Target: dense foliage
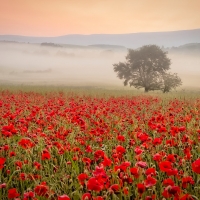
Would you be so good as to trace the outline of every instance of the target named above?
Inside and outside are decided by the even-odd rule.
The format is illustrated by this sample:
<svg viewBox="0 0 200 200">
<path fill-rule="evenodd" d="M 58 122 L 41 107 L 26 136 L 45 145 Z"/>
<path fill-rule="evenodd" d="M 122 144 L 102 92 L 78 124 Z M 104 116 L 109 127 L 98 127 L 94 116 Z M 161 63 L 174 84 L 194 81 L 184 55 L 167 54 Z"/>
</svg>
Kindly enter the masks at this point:
<svg viewBox="0 0 200 200">
<path fill-rule="evenodd" d="M 192 200 L 200 198 L 200 148 L 199 144 L 200 138 L 200 99 L 196 98 L 192 100 L 179 99 L 162 100 L 164 99 L 148 96 L 124 97 L 97 98 L 88 96 L 66 95 L 59 93 L 51 93 L 43 95 L 31 92 L 27 93 L 13 93 L 6 91 L 0 93 L 0 200 L 11 199 L 36 200 L 55 199 L 62 200 L 77 199 L 88 200 L 117 199 L 143 200 L 159 199 Z"/>
</svg>

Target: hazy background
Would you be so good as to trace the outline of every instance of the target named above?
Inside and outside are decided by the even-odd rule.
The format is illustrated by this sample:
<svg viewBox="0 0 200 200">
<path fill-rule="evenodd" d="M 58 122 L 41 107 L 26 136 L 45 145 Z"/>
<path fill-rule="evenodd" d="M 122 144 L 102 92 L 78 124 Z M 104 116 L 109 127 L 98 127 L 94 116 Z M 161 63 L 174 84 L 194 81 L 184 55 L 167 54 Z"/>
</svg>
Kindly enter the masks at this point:
<svg viewBox="0 0 200 200">
<path fill-rule="evenodd" d="M 127 48 L 122 46 L 106 45 L 81 46 L 71 45 L 61 45 L 47 43 L 43 44 L 35 44 L 11 42 L 6 42 L 0 41 L 0 83 L 13 84 L 28 84 L 57 85 L 80 86 L 119 87 L 123 86 L 122 80 L 118 79 L 115 72 L 113 70 L 113 64 L 116 63 L 125 61 L 125 57 L 127 54 Z M 164 50 L 169 52 L 168 56 L 172 61 L 171 72 L 176 72 L 182 78 L 183 84 L 182 89 L 195 88 L 200 88 L 200 44 L 188 44 L 178 47 L 168 48 L 164 48 Z"/>
<path fill-rule="evenodd" d="M 105 48 L 89 47 L 59 47 L 43 46 L 39 44 L 27 44 L 0 42 L 0 78 L 1 82 L 9 83 L 50 84 L 83 85 L 101 85 L 119 85 L 122 83 L 117 79 L 113 69 L 112 64 L 119 61 L 123 61 L 126 54 L 126 48 L 117 48 L 113 49 L 104 47 Z"/>
</svg>

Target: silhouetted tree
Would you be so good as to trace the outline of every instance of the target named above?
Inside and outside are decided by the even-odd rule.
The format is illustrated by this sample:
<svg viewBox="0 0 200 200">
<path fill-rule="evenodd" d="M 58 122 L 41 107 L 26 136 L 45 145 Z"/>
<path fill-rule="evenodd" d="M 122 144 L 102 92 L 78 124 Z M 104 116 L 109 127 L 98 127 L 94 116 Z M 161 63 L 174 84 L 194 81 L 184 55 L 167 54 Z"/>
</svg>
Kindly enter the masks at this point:
<svg viewBox="0 0 200 200">
<path fill-rule="evenodd" d="M 163 73 L 164 86 L 162 90 L 164 94 L 165 93 L 171 91 L 173 89 L 177 89 L 175 88 L 182 85 L 182 82 L 180 78 L 176 73 L 174 74 L 169 73 L 165 73 L 164 75 Z"/>
<path fill-rule="evenodd" d="M 166 77 L 164 75 L 170 68 L 171 61 L 170 60 L 167 56 L 167 52 L 161 51 L 163 50 L 159 47 L 155 45 L 147 45 L 135 50 L 131 49 L 128 50 L 128 54 L 126 57 L 126 62 L 122 63 L 122 62 L 117 63 L 119 64 L 114 64 L 114 70 L 117 74 L 117 75 L 120 79 L 124 79 L 124 86 L 128 85 L 133 86 L 138 89 L 140 88 L 144 88 L 146 93 L 147 92 L 151 90 L 164 90 L 164 76 L 166 78 L 166 82 L 167 82 L 167 75 Z"/>
</svg>

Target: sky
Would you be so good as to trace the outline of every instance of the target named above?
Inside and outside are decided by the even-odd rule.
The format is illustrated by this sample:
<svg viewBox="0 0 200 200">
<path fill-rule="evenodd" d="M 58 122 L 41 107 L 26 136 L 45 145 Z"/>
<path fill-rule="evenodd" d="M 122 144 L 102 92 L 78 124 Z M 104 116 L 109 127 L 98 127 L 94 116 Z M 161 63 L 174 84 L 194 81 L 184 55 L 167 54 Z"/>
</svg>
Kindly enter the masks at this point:
<svg viewBox="0 0 200 200">
<path fill-rule="evenodd" d="M 57 36 L 71 34 L 118 34 L 125 33 L 148 32 L 157 32 L 183 30 L 196 29 L 200 28 L 200 0 L 0 0 L 0 35 L 4 35 L 8 34 L 13 35 L 40 36 Z"/>
</svg>

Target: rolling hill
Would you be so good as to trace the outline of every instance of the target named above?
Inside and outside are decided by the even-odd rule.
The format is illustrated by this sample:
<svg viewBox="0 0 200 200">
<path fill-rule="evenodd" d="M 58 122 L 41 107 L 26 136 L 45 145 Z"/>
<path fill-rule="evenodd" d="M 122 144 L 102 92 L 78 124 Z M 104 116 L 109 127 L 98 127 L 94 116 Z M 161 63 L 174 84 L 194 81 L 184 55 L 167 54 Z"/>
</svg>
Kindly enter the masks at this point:
<svg viewBox="0 0 200 200">
<path fill-rule="evenodd" d="M 160 46 L 169 47 L 175 47 L 183 45 L 190 43 L 200 43 L 200 29 L 196 29 L 194 30 L 186 30 L 166 32 L 147 32 L 141 33 L 119 34 L 103 34 L 81 35 L 76 34 L 72 35 L 67 35 L 55 37 L 32 37 L 28 36 L 10 35 L 0 35 L 0 41 L 12 41 L 16 42 L 35 43 L 53 43 L 58 44 L 81 45 L 85 46 L 92 45 L 114 45 L 123 46 L 127 48 L 137 48 L 144 45 L 151 44 L 155 44 Z"/>
</svg>

